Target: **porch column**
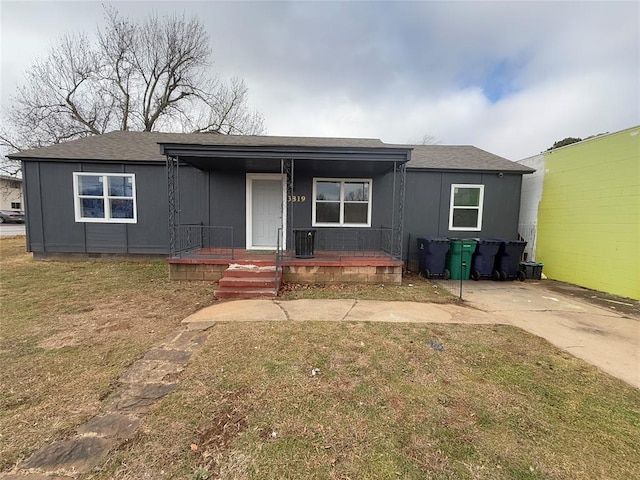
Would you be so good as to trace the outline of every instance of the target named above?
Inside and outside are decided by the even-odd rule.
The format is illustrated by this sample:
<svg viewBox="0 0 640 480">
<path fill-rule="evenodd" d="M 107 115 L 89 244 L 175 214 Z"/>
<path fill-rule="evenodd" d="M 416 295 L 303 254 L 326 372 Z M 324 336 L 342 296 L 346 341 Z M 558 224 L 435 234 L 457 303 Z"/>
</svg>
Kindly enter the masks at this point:
<svg viewBox="0 0 640 480">
<path fill-rule="evenodd" d="M 403 249 L 403 238 L 404 216 L 405 191 L 406 179 L 406 163 L 402 163 L 398 166 L 399 174 L 399 186 L 398 199 L 399 203 L 398 210 L 398 222 L 396 232 L 396 241 L 398 257 L 402 261 Z"/>
<path fill-rule="evenodd" d="M 168 199 L 168 215 L 169 237 L 170 257 L 177 257 L 180 249 L 177 228 L 177 224 L 179 220 L 179 188 L 178 167 L 179 159 L 176 157 L 167 156 L 166 167 L 167 165 Z"/>
<path fill-rule="evenodd" d="M 286 235 L 287 241 L 287 249 L 288 251 L 293 243 L 293 203 L 289 203 L 289 198 L 293 197 L 294 183 L 294 159 L 281 159 L 281 174 L 286 175 L 286 194 L 287 198 L 284 200 L 287 202 L 286 209 L 287 220 L 286 222 L 287 232 L 283 231 L 283 235 Z"/>
<path fill-rule="evenodd" d="M 393 172 L 392 208 L 391 231 L 391 238 L 390 255 L 395 258 L 402 260 L 403 246 L 404 205 L 405 197 L 405 187 L 406 165 L 405 163 L 398 164 L 394 161 Z M 396 210 L 398 215 L 396 222 Z"/>
</svg>

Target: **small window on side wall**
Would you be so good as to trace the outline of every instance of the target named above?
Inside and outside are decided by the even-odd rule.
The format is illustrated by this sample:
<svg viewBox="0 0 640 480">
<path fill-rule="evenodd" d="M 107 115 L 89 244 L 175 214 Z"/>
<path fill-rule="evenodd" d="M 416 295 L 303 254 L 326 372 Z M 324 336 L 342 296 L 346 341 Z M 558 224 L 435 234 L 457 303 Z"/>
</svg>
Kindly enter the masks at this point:
<svg viewBox="0 0 640 480">
<path fill-rule="evenodd" d="M 482 217 L 484 193 L 484 185 L 460 184 L 452 184 L 451 189 L 449 224 L 449 230 L 454 231 L 480 231 L 482 227 Z"/>
<path fill-rule="evenodd" d="M 20 210 L 21 208 L 21 203 L 19 202 L 11 202 L 11 209 L 15 209 Z"/>
<path fill-rule="evenodd" d="M 75 217 L 76 222 L 115 223 L 137 223 L 135 184 L 135 174 L 87 173 L 73 172 L 74 199 Z"/>
</svg>

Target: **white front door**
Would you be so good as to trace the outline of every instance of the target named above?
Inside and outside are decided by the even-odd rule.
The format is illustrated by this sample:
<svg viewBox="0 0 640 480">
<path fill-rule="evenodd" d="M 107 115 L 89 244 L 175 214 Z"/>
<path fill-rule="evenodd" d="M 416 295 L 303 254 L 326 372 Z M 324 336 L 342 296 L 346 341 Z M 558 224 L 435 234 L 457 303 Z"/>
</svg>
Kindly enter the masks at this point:
<svg viewBox="0 0 640 480">
<path fill-rule="evenodd" d="M 247 174 L 247 249 L 260 249 L 275 250 L 278 242 L 278 229 L 284 227 L 283 220 L 285 216 L 285 206 L 283 179 L 281 175 L 263 174 Z"/>
</svg>

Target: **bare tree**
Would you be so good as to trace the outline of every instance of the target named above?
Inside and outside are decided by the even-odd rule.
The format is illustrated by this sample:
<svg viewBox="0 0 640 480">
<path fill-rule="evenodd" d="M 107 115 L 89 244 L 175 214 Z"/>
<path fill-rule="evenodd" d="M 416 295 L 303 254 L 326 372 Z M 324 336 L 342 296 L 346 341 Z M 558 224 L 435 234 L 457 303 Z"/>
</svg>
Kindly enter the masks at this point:
<svg viewBox="0 0 640 480">
<path fill-rule="evenodd" d="M 94 42 L 85 33 L 63 37 L 60 43 L 51 49 L 47 57 L 37 61 L 27 73 L 25 84 L 18 89 L 9 108 L 4 112 L 0 132 L 0 146 L 7 152 L 39 147 L 114 130 L 204 132 L 209 131 L 226 134 L 262 134 L 265 129 L 262 115 L 248 108 L 248 89 L 242 80 L 223 81 L 211 72 L 209 36 L 198 19 L 177 15 L 160 18 L 155 14 L 138 23 L 123 17 L 114 9 L 107 7 L 105 11 L 106 26 L 99 30 Z M 17 168 L 4 163 L 0 168 L 8 173 Z"/>
<path fill-rule="evenodd" d="M 409 142 L 409 144 L 416 145 L 438 145 L 442 144 L 442 141 L 433 135 L 429 134 L 424 134 L 422 138 L 418 140 L 414 140 Z"/>
</svg>

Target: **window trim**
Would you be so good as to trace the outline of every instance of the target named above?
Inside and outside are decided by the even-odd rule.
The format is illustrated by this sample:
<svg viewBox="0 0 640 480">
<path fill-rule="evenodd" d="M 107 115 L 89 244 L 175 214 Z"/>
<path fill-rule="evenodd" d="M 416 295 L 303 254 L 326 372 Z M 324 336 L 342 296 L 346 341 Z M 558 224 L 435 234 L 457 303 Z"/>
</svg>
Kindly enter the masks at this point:
<svg viewBox="0 0 640 480">
<path fill-rule="evenodd" d="M 356 228 L 371 227 L 372 215 L 373 180 L 370 178 L 335 178 L 313 177 L 312 208 L 312 226 L 317 227 L 337 227 Z M 344 223 L 344 183 L 356 182 L 368 183 L 369 187 L 367 205 L 367 223 Z M 317 182 L 340 182 L 340 216 L 339 223 L 320 222 L 316 222 Z M 357 202 L 346 202 L 349 203 L 366 203 L 363 201 Z"/>
<path fill-rule="evenodd" d="M 73 172 L 73 187 L 74 205 L 75 221 L 85 223 L 137 223 L 137 216 L 136 183 L 135 174 L 131 173 L 112 173 L 90 172 Z M 103 177 L 103 196 L 92 196 L 80 195 L 79 190 L 79 183 L 78 179 L 83 176 L 94 176 Z M 132 196 L 114 196 L 108 195 L 107 185 L 108 185 L 107 177 L 123 177 L 132 179 Z M 110 199 L 120 199 L 133 200 L 133 218 L 114 218 L 110 217 L 110 211 L 106 202 Z M 100 218 L 90 217 L 83 217 L 81 214 L 81 198 L 101 198 L 105 204 L 105 217 Z"/>
<path fill-rule="evenodd" d="M 449 220 L 449 231 L 481 231 L 482 227 L 483 217 L 484 191 L 485 186 L 482 184 L 451 184 Z M 476 188 L 480 190 L 479 201 L 479 206 L 454 206 L 455 188 Z M 478 210 L 478 218 L 476 227 L 453 227 L 453 221 L 454 217 L 453 214 L 455 209 Z"/>
</svg>

